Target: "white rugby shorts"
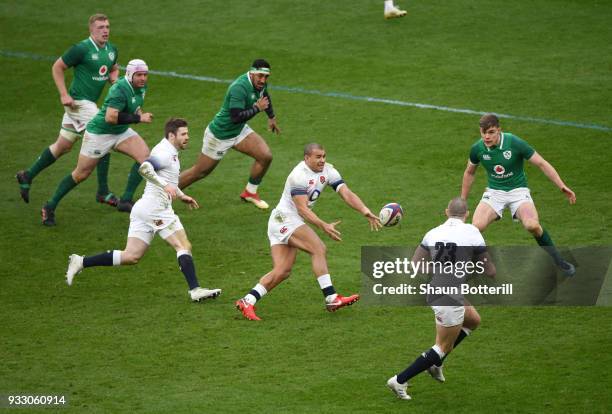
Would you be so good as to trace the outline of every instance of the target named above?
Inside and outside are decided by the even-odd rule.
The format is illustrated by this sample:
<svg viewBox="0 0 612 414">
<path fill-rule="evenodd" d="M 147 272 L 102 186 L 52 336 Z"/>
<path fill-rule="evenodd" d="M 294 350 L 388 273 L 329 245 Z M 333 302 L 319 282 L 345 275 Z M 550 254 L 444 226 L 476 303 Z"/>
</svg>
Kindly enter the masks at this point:
<svg viewBox="0 0 612 414">
<path fill-rule="evenodd" d="M 201 152 L 205 155 L 215 160 L 220 160 L 224 157 L 228 150 L 241 142 L 250 134 L 254 132 L 246 123 L 238 136 L 232 138 L 223 140 L 216 138 L 207 125 L 203 140 L 203 144 Z"/>
<path fill-rule="evenodd" d="M 157 232 L 164 239 L 184 228 L 179 218 L 172 209 L 170 200 L 163 201 L 155 198 L 140 198 L 134 205 L 130 214 L 130 224 L 128 232 L 128 237 L 135 237 L 140 239 L 149 245 Z"/>
<path fill-rule="evenodd" d="M 305 224 L 302 218 L 297 214 L 287 214 L 274 209 L 270 216 L 268 224 L 268 236 L 271 246 L 279 244 L 288 244 L 289 239 L 296 229 Z"/>
<path fill-rule="evenodd" d="M 505 208 L 509 208 L 512 216 L 514 219 L 517 209 L 524 203 L 528 202 L 533 203 L 529 189 L 525 187 L 521 187 L 509 191 L 497 190 L 487 188 L 483 194 L 481 201 L 482 202 L 491 206 L 500 219 Z"/>
<path fill-rule="evenodd" d="M 431 306 L 434 313 L 436 324 L 440 325 L 444 327 L 451 327 L 463 324 L 465 312 L 465 306 Z"/>
<path fill-rule="evenodd" d="M 74 109 L 69 106 L 64 106 L 65 112 L 63 116 L 61 128 L 59 135 L 74 143 L 85 129 L 87 124 L 97 113 L 99 109 L 95 103 L 87 100 L 75 100 L 74 103 L 75 107 Z M 63 127 L 65 125 L 72 125 L 72 128 Z"/>
<path fill-rule="evenodd" d="M 133 136 L 139 136 L 132 128 L 128 128 L 125 132 L 117 135 L 111 134 L 95 134 L 85 131 L 81 147 L 80 154 L 84 155 L 90 158 L 101 158 L 117 147 L 120 143 Z"/>
</svg>

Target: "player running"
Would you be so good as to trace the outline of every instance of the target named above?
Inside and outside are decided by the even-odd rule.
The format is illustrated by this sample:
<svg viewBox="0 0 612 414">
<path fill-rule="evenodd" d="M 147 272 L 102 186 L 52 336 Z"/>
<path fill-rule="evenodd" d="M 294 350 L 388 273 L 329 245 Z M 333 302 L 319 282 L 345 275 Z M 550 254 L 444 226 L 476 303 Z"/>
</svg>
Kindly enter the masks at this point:
<svg viewBox="0 0 612 414">
<path fill-rule="evenodd" d="M 357 195 L 350 190 L 337 170 L 330 164 L 326 164 L 326 150 L 319 144 L 311 143 L 306 146 L 304 152 L 304 160 L 295 167 L 287 178 L 282 196 L 277 206 L 271 213 L 268 224 L 268 237 L 270 241 L 273 269 L 265 275 L 260 280 L 246 296 L 236 302 L 236 306 L 242 313 L 244 317 L 250 320 L 260 320 L 255 311 L 255 303 L 290 275 L 298 250 L 302 250 L 311 255 L 313 272 L 324 295 L 326 309 L 332 312 L 342 307 L 350 305 L 359 300 L 359 295 L 356 294 L 344 297 L 336 293 L 327 266 L 325 245 L 315 232 L 305 222 L 309 223 L 319 228 L 334 240 L 341 241 L 340 233 L 336 228 L 340 221 L 328 223 L 320 219 L 311 209 L 327 185 L 331 186 L 349 206 L 363 214 L 368 221 L 372 230 L 377 230 L 382 227 L 380 221 L 368 208 Z"/>
<path fill-rule="evenodd" d="M 473 215 L 472 223 L 482 232 L 494 221 L 500 219 L 504 210 L 509 207 L 513 219 L 519 219 L 526 230 L 532 234 L 537 242 L 553 259 L 556 265 L 568 276 L 573 276 L 576 272 L 574 265 L 562 258 L 547 231 L 541 226 L 536 208 L 530 194 L 523 166 L 525 159 L 537 166 L 560 190 L 568 198 L 570 205 L 576 202 L 576 195 L 563 181 L 553 166 L 540 155 L 526 142 L 511 133 L 502 132 L 498 117 L 493 114 L 486 114 L 480 120 L 480 133 L 482 138 L 472 146 L 467 166 L 463 176 L 461 196 L 466 201 L 474 180 L 477 167 L 482 164 L 487 174 L 488 185 Z"/>
<path fill-rule="evenodd" d="M 199 286 L 192 257 L 191 246 L 181 222 L 172 209 L 172 200 L 179 199 L 191 208 L 199 208 L 197 201 L 177 188 L 180 169 L 178 151 L 187 148 L 189 138 L 187 121 L 174 117 L 165 124 L 165 137 L 153 149 L 149 158 L 141 164 L 139 171 L 147 181 L 143 196 L 133 207 L 130 217 L 130 224 L 126 247 L 123 251 L 116 250 L 85 257 L 74 254 L 70 255 L 66 279 L 68 286 L 72 284 L 75 276 L 84 268 L 96 266 L 114 266 L 135 264 L 143 257 L 155 235 L 157 233 L 176 250 L 179 266 L 189 286 L 188 294 L 193 301 L 216 297 L 221 293 L 221 289 L 206 289 Z"/>
<path fill-rule="evenodd" d="M 142 137 L 128 125 L 141 122 L 152 123 L 153 114 L 142 111 L 148 76 L 148 66 L 143 60 L 135 59 L 129 62 L 126 68 L 125 76 L 116 82 L 110 89 L 100 110 L 96 115 L 87 125 L 76 168 L 62 180 L 52 197 L 41 209 L 42 223 L 47 226 L 55 226 L 55 209 L 62 198 L 75 187 L 88 177 L 101 159 L 112 150 L 121 152 L 131 157 L 140 165 L 149 155 L 149 149 Z M 119 205 L 123 211 L 131 211 L 132 202 L 122 200 L 124 205 Z M 133 191 L 142 179 L 140 175 L 136 181 Z"/>
<path fill-rule="evenodd" d="M 258 188 L 272 161 L 271 151 L 266 142 L 262 137 L 249 127 L 246 122 L 255 116 L 260 112 L 265 111 L 268 118 L 268 129 L 279 135 L 281 131 L 277 124 L 270 96 L 267 89 L 267 81 L 270 74 L 270 66 L 268 62 L 262 59 L 257 59 L 253 63 L 249 71 L 236 79 L 228 88 L 222 107 L 205 130 L 202 150 L 195 164 L 181 174 L 179 185 L 181 189 L 185 188 L 211 173 L 231 147 L 255 159 L 251 169 L 249 178 L 245 189 L 240 196 L 243 201 L 252 203 L 261 210 L 269 207 L 265 201 L 261 200 L 257 192 Z"/>
<path fill-rule="evenodd" d="M 442 369 L 443 362 L 450 352 L 456 347 L 474 330 L 480 325 L 480 315 L 461 295 L 428 295 L 427 300 L 435 314 L 436 328 L 436 336 L 435 345 L 420 355 L 408 368 L 387 380 L 387 385 L 400 399 L 407 400 L 412 399 L 406 391 L 409 379 L 426 370 L 439 382 L 445 381 Z M 413 263 L 432 260 L 446 262 L 450 260 L 455 263 L 462 260 L 465 264 L 470 261 L 481 261 L 486 276 L 494 276 L 496 270 L 486 249 L 485 241 L 476 227 L 465 222 L 469 214 L 466 203 L 461 197 L 451 200 L 445 212 L 448 218 L 446 222 L 428 232 L 416 250 L 412 259 Z M 454 274 L 433 275 L 430 285 L 443 286 L 456 285 L 463 280 Z"/>
<path fill-rule="evenodd" d="M 20 195 L 25 202 L 29 203 L 29 194 L 32 182 L 37 175 L 66 153 L 70 152 L 75 142 L 80 138 L 88 123 L 98 112 L 97 102 L 107 82 L 113 83 L 119 78 L 118 51 L 114 44 L 109 42 L 110 26 L 107 16 L 96 13 L 89 18 L 90 37 L 74 45 L 53 63 L 52 74 L 65 112 L 59 134 L 55 142 L 44 150 L 33 164 L 26 170 L 19 171 L 16 176 L 20 189 Z M 97 166 L 98 187 L 96 201 L 116 207 L 119 199 L 108 189 L 108 176 L 110 153 L 101 158 Z M 136 170 L 132 169 L 126 190 L 122 198 L 128 197 L 131 191 L 133 195 L 134 176 L 138 185 L 140 178 Z M 70 67 L 74 68 L 74 78 L 68 91 L 65 82 L 65 73 Z"/>
</svg>

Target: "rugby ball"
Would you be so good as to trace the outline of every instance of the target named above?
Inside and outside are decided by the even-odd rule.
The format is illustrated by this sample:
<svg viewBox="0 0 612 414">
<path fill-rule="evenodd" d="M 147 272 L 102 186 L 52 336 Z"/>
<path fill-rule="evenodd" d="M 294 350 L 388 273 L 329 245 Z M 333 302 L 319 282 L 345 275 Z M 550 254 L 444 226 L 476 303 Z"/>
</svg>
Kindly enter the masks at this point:
<svg viewBox="0 0 612 414">
<path fill-rule="evenodd" d="M 401 220 L 403 216 L 403 210 L 400 204 L 396 203 L 389 203 L 384 206 L 381 210 L 379 214 L 379 218 L 383 226 L 390 227 L 397 225 Z"/>
</svg>

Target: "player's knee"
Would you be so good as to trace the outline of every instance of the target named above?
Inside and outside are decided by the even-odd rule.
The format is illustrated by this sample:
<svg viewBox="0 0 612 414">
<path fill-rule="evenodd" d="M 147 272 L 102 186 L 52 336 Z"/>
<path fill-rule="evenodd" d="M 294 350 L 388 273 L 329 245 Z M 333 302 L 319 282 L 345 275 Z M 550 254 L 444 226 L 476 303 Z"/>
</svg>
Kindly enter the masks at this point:
<svg viewBox="0 0 612 414">
<path fill-rule="evenodd" d="M 85 180 L 91 175 L 92 169 L 77 169 L 72 172 L 72 176 L 75 182 L 79 183 Z"/>
<path fill-rule="evenodd" d="M 463 326 L 471 331 L 475 330 L 479 327 L 481 323 L 481 319 L 480 315 L 476 312 L 472 312 L 464 321 Z"/>
<path fill-rule="evenodd" d="M 67 153 L 71 151 L 73 144 L 73 142 L 65 140 L 66 139 L 61 139 L 51 146 L 50 150 L 55 157 L 58 158 Z"/>
<path fill-rule="evenodd" d="M 122 255 L 121 260 L 121 264 L 130 265 L 134 265 L 138 263 L 141 257 L 140 255 L 135 254 L 132 252 L 125 251 Z"/>
<path fill-rule="evenodd" d="M 534 219 L 528 219 L 523 221 L 524 228 L 529 232 L 533 234 L 536 234 L 540 232 L 540 225 L 538 220 Z"/>
<path fill-rule="evenodd" d="M 476 313 L 472 316 L 471 321 L 471 327 L 468 329 L 474 330 L 478 328 L 480 326 L 481 322 L 481 318 L 479 314 L 477 313 Z"/>
<path fill-rule="evenodd" d="M 258 160 L 261 163 L 267 166 L 270 165 L 273 159 L 273 155 L 272 155 L 271 151 L 268 150 L 259 157 Z"/>
</svg>

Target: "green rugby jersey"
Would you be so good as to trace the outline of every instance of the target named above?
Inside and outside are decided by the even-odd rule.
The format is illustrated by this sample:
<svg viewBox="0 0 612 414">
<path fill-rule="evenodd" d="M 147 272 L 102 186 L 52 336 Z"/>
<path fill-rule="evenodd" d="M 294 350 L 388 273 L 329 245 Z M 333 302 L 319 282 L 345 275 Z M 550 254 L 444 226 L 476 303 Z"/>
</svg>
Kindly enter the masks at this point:
<svg viewBox="0 0 612 414">
<path fill-rule="evenodd" d="M 87 125 L 87 131 L 94 134 L 112 134 L 117 135 L 126 131 L 130 126 L 126 124 L 118 125 L 110 124 L 105 121 L 106 108 L 111 107 L 116 109 L 120 112 L 135 113 L 143 106 L 146 89 L 146 85 L 142 88 L 134 89 L 126 78 L 122 77 L 111 86 L 100 110 L 92 120 Z"/>
<path fill-rule="evenodd" d="M 109 73 L 113 66 L 117 63 L 118 55 L 117 48 L 109 42 L 101 49 L 91 37 L 76 44 L 63 54 L 61 58 L 68 67 L 74 67 L 74 78 L 71 84 L 69 91 L 70 96 L 76 100 L 88 100 L 93 102 L 97 102 L 109 77 Z"/>
<path fill-rule="evenodd" d="M 248 73 L 240 76 L 229 86 L 224 99 L 223 105 L 210 124 L 209 128 L 216 138 L 222 140 L 236 137 L 242 130 L 246 122 L 236 124 L 231 121 L 230 112 L 232 108 L 246 109 L 251 108 L 260 97 L 262 97 L 267 88 L 267 83 L 261 91 L 257 91 L 251 83 Z"/>
<path fill-rule="evenodd" d="M 477 164 L 481 163 L 486 170 L 488 182 L 488 187 L 492 189 L 508 191 L 521 187 L 527 187 L 527 181 L 523 166 L 525 160 L 529 160 L 536 151 L 527 143 L 511 133 L 501 133 L 500 142 L 498 146 L 487 148 L 481 138 L 471 148 L 469 159 L 472 164 Z"/>
</svg>

